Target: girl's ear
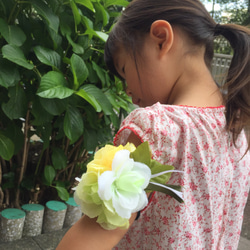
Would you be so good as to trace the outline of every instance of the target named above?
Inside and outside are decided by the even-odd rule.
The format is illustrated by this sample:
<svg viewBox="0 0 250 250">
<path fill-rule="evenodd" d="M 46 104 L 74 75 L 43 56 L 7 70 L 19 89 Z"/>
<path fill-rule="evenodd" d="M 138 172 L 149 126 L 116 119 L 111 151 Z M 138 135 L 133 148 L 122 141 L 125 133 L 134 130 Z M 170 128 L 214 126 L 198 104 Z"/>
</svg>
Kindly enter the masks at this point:
<svg viewBox="0 0 250 250">
<path fill-rule="evenodd" d="M 172 46 L 174 37 L 172 26 L 171 27 L 170 23 L 164 20 L 158 20 L 154 22 L 153 22 L 150 29 L 150 36 L 157 44 L 160 51 L 160 55 L 162 56 L 170 50 Z"/>
</svg>

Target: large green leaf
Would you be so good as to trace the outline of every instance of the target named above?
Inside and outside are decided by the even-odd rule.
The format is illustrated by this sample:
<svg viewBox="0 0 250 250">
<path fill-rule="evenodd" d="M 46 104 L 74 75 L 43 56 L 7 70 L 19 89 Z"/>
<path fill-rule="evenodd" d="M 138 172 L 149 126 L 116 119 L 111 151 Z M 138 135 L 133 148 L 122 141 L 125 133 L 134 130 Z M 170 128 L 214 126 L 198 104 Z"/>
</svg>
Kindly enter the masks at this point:
<svg viewBox="0 0 250 250">
<path fill-rule="evenodd" d="M 2 134 L 0 132 L 0 155 L 4 160 L 8 160 L 7 161 L 11 159 L 14 153 L 14 145 L 12 141 L 8 138 Z"/>
<path fill-rule="evenodd" d="M 55 50 L 59 49 L 59 50 L 61 49 L 62 41 L 63 40 L 61 35 L 53 30 L 54 29 L 48 28 L 49 33 L 51 38 L 53 42 L 53 49 Z"/>
<path fill-rule="evenodd" d="M 11 61 L 25 68 L 30 70 L 34 68 L 34 65 L 30 64 L 25 57 L 23 52 L 20 48 L 15 45 L 8 44 L 2 47 L 2 49 L 3 57 L 6 58 Z"/>
<path fill-rule="evenodd" d="M 59 115 L 65 111 L 67 106 L 67 101 L 64 100 L 66 99 L 56 99 L 58 98 L 53 99 L 39 98 L 39 100 L 42 106 L 49 114 L 54 115 L 54 116 Z"/>
<path fill-rule="evenodd" d="M 6 88 L 10 87 L 15 86 L 15 85 L 20 79 L 19 71 L 17 69 L 16 65 L 15 65 L 11 63 L 7 60 L 3 59 L 1 60 L 0 58 L 0 85 Z"/>
<path fill-rule="evenodd" d="M 0 32 L 4 38 L 8 43 L 13 45 L 20 46 L 24 43 L 26 39 L 26 35 L 25 34 L 21 29 L 20 27 L 12 25 L 8 25 L 1 17 L 0 20 Z"/>
<path fill-rule="evenodd" d="M 61 63 L 61 59 L 60 55 L 56 52 L 47 48 L 40 46 L 36 46 L 35 48 L 34 46 L 34 51 L 38 59 L 43 63 L 50 66 L 55 67 L 58 69 L 60 68 Z"/>
<path fill-rule="evenodd" d="M 95 97 L 92 95 L 88 93 L 83 89 L 81 89 L 75 93 L 84 99 L 94 107 L 97 112 L 101 112 L 102 109 L 98 102 L 97 102 Z"/>
<path fill-rule="evenodd" d="M 106 8 L 112 5 L 116 5 L 126 7 L 129 3 L 128 1 L 124 0 L 104 0 L 104 4 L 105 8 Z"/>
<path fill-rule="evenodd" d="M 107 11 L 105 9 L 100 3 L 97 3 L 93 6 L 95 6 L 96 12 L 96 16 L 95 21 L 97 25 L 100 22 L 102 22 L 103 27 L 107 25 L 109 21 L 109 15 Z"/>
<path fill-rule="evenodd" d="M 44 176 L 46 181 L 49 186 L 51 185 L 56 175 L 56 172 L 53 166 L 51 166 L 47 165 L 46 167 L 45 165 L 44 172 Z"/>
<path fill-rule="evenodd" d="M 10 124 L 9 122 L 7 129 L 5 130 L 4 135 L 8 137 L 14 144 L 14 154 L 16 154 L 23 148 L 24 138 L 23 130 L 22 130 L 21 126 L 17 126 L 16 124 L 11 122 Z"/>
<path fill-rule="evenodd" d="M 70 1 L 70 5 L 72 9 L 73 14 L 75 22 L 75 26 L 77 26 L 81 21 L 81 16 L 77 7 L 75 3 L 76 2 Z"/>
<path fill-rule="evenodd" d="M 11 120 L 13 119 L 17 119 L 25 117 L 28 106 L 27 105 L 27 101 L 26 96 L 24 91 L 21 87 L 17 85 L 18 86 L 9 88 L 9 96 L 10 98 L 8 102 L 2 104 L 2 108 L 4 112 Z"/>
<path fill-rule="evenodd" d="M 54 30 L 57 34 L 58 30 L 59 24 L 59 19 L 57 15 L 52 12 L 51 8 L 49 8 L 49 6 L 42 1 L 40 0 L 30 0 L 34 8 L 40 16 L 44 18 L 47 22 L 50 28 Z"/>
<path fill-rule="evenodd" d="M 67 165 L 67 158 L 64 152 L 61 148 L 53 148 L 52 155 L 52 162 L 55 169 L 64 169 Z"/>
<path fill-rule="evenodd" d="M 69 199 L 69 194 L 67 190 L 68 189 L 66 189 L 63 187 L 59 186 L 55 186 L 56 189 L 58 193 L 58 197 L 59 196 L 61 200 L 66 201 Z"/>
<path fill-rule="evenodd" d="M 82 16 L 82 22 L 86 27 L 88 29 L 93 30 L 93 26 L 94 28 L 93 23 L 89 18 L 86 17 L 86 16 Z"/>
<path fill-rule="evenodd" d="M 73 54 L 70 60 L 71 68 L 72 74 L 73 72 L 74 82 L 74 88 L 77 89 L 78 89 L 81 84 L 85 81 L 88 76 L 88 69 L 85 63 L 81 57 L 75 54 Z"/>
<path fill-rule="evenodd" d="M 113 109 L 111 104 L 105 94 L 98 88 L 94 85 L 86 84 L 88 85 L 83 85 L 82 88 L 85 92 L 93 96 L 97 101 L 106 115 L 110 115 L 113 114 Z"/>
<path fill-rule="evenodd" d="M 85 127 L 84 134 L 84 148 L 86 148 L 86 150 L 91 151 L 95 151 L 96 148 L 98 144 L 98 137 L 96 131 L 96 130 L 88 128 L 87 130 Z"/>
<path fill-rule="evenodd" d="M 36 128 L 36 132 L 39 137 L 40 137 L 43 142 L 43 150 L 47 149 L 49 146 L 49 145 L 51 138 L 52 128 L 51 123 L 46 123 L 48 124 L 44 124 L 40 126 L 37 126 Z"/>
<path fill-rule="evenodd" d="M 84 128 L 83 121 L 81 114 L 77 108 L 71 106 L 71 107 L 67 109 L 64 120 L 64 131 L 67 137 L 70 139 L 71 143 L 74 143 L 83 133 Z"/>
<path fill-rule="evenodd" d="M 100 38 L 102 41 L 106 42 L 108 38 L 108 35 L 106 33 L 99 31 L 95 31 L 96 36 Z"/>
<path fill-rule="evenodd" d="M 75 0 L 75 4 L 76 3 L 80 4 L 86 7 L 90 10 L 94 12 L 95 12 L 95 9 L 94 8 L 91 0 Z"/>
<path fill-rule="evenodd" d="M 35 119 L 33 120 L 32 121 L 32 125 L 36 125 L 37 126 L 45 124 L 51 121 L 53 117 L 49 112 L 45 110 L 45 108 L 41 104 L 40 99 L 43 99 L 38 97 L 37 99 L 36 97 L 32 105 L 32 109 L 31 112 Z M 45 99 L 46 101 L 52 99 Z"/>
<path fill-rule="evenodd" d="M 81 45 L 74 42 L 70 36 L 70 35 L 67 34 L 66 36 L 68 41 L 71 45 L 73 49 L 73 53 L 74 52 L 77 54 L 82 54 L 84 53 L 84 49 Z"/>
<path fill-rule="evenodd" d="M 93 68 L 97 74 L 102 83 L 103 86 L 105 86 L 106 80 L 105 76 L 105 72 L 103 68 L 99 67 L 93 60 L 92 63 Z"/>
<path fill-rule="evenodd" d="M 91 40 L 93 36 L 96 36 L 97 37 L 104 42 L 106 42 L 108 38 L 108 35 L 105 33 L 100 31 L 96 31 L 90 28 L 87 28 L 87 29 L 84 34 L 84 35 L 88 35 Z"/>
<path fill-rule="evenodd" d="M 50 71 L 41 78 L 41 82 L 38 90 L 37 93 L 40 97 L 49 98 L 56 98 L 63 99 L 70 96 L 74 93 L 74 90 L 70 89 L 67 86 L 66 88 L 67 83 L 64 77 L 61 73 L 52 71 Z"/>
</svg>

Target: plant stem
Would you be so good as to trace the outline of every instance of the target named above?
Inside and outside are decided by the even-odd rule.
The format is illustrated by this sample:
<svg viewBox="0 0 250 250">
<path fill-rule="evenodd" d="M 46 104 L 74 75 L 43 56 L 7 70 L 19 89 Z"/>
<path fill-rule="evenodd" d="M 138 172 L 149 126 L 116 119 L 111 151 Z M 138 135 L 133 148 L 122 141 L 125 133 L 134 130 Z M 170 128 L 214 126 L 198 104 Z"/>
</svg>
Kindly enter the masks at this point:
<svg viewBox="0 0 250 250">
<path fill-rule="evenodd" d="M 55 178 L 55 180 L 58 180 L 59 175 L 67 170 L 73 166 L 78 163 L 81 163 L 85 161 L 86 159 L 85 155 L 84 157 L 82 157 L 77 160 L 72 162 L 65 168 L 59 171 L 58 172 Z"/>
<path fill-rule="evenodd" d="M 9 190 L 7 189 L 5 189 L 5 203 L 8 208 L 9 205 Z"/>
<path fill-rule="evenodd" d="M 70 140 L 71 139 L 67 138 L 66 144 L 64 152 L 67 157 L 67 155 L 68 149 L 70 141 Z"/>
<path fill-rule="evenodd" d="M 42 76 L 41 74 L 35 65 L 33 69 L 33 70 L 39 77 L 40 79 Z"/>
<path fill-rule="evenodd" d="M 8 22 L 8 25 L 10 23 L 13 15 L 17 6 L 17 1 L 14 5 L 13 9 L 12 9 L 7 22 Z"/>
<path fill-rule="evenodd" d="M 37 176 L 39 168 L 42 158 L 42 157 L 44 153 L 44 149 L 43 149 L 40 155 L 37 165 L 36 164 L 35 176 Z"/>
<path fill-rule="evenodd" d="M 21 167 L 18 181 L 17 186 L 17 190 L 15 198 L 15 202 L 14 203 L 15 207 L 20 208 L 19 200 L 20 196 L 20 185 L 23 179 L 24 173 L 26 169 L 28 156 L 29 140 L 28 134 L 30 126 L 29 125 L 29 121 L 30 109 L 28 109 L 26 116 L 24 130 L 24 145 L 23 154 L 22 163 Z"/>
<path fill-rule="evenodd" d="M 69 160 L 72 156 L 75 150 L 77 150 L 80 145 L 81 144 L 83 140 L 83 135 L 77 142 L 74 146 L 72 150 L 70 152 L 68 156 L 68 158 Z"/>
<path fill-rule="evenodd" d="M 4 196 L 4 194 L 1 187 L 2 181 L 2 169 L 1 160 L 0 163 L 0 208 L 2 208 Z"/>
</svg>

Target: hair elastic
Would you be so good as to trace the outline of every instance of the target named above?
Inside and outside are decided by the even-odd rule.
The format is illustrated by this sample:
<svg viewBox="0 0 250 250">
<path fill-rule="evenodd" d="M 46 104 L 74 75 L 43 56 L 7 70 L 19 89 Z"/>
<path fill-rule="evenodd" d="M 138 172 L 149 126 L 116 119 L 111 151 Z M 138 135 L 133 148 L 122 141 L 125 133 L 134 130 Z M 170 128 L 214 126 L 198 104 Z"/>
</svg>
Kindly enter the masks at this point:
<svg viewBox="0 0 250 250">
<path fill-rule="evenodd" d="M 219 36 L 221 33 L 221 25 L 220 24 L 216 24 L 214 28 L 214 36 Z"/>
</svg>

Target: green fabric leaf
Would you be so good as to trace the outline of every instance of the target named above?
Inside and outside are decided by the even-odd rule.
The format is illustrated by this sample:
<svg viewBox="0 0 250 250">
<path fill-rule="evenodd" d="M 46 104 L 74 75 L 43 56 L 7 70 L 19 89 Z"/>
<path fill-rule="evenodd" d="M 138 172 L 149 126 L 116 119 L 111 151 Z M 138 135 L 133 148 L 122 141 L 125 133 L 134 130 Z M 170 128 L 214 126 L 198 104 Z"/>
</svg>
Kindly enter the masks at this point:
<svg viewBox="0 0 250 250">
<path fill-rule="evenodd" d="M 135 160 L 134 161 L 143 163 L 150 167 L 151 161 L 151 153 L 148 141 L 144 142 L 137 147 L 136 150 L 130 153 L 130 157 Z"/>
<path fill-rule="evenodd" d="M 0 132 L 0 155 L 4 160 L 9 161 L 12 157 L 14 153 L 14 145 L 12 141 L 8 138 L 2 134 Z"/>
<path fill-rule="evenodd" d="M 8 88 L 14 86 L 20 79 L 20 75 L 18 70 L 17 69 L 16 65 L 15 65 L 11 63 L 7 60 L 3 59 L 1 60 L 0 58 L 0 85 L 6 88 Z"/>
<path fill-rule="evenodd" d="M 81 114 L 78 109 L 74 107 L 71 107 L 67 109 L 64 120 L 64 131 L 67 137 L 70 139 L 71 143 L 73 143 L 79 139 L 79 138 L 83 133 L 84 128 L 83 121 Z"/>
<path fill-rule="evenodd" d="M 61 59 L 60 55 L 56 52 L 47 48 L 41 46 L 37 46 L 33 48 L 36 55 L 40 62 L 44 63 L 45 64 L 50 66 L 55 67 L 58 69 L 60 68 L 61 63 Z"/>
<path fill-rule="evenodd" d="M 81 57 L 75 54 L 73 54 L 70 60 L 71 68 L 72 73 L 74 78 L 74 88 L 77 90 L 82 83 L 87 79 L 88 75 L 88 69 L 85 64 L 85 63 Z"/>
<path fill-rule="evenodd" d="M 83 86 L 82 85 L 82 89 L 94 97 L 101 107 L 103 111 L 106 115 L 110 115 L 114 113 L 113 108 L 111 104 L 106 96 L 102 91 L 102 90 L 98 88 L 94 85 L 87 84 Z"/>
<path fill-rule="evenodd" d="M 174 168 L 173 166 L 169 165 L 164 165 L 160 163 L 155 160 L 151 159 L 151 161 L 150 166 L 152 175 L 155 174 L 165 171 L 169 170 L 173 170 Z M 166 173 L 162 175 L 151 179 L 150 181 L 159 183 L 164 184 L 166 184 L 169 180 L 171 176 L 171 173 Z"/>
<path fill-rule="evenodd" d="M 66 98 L 70 96 L 74 93 L 74 90 L 72 90 L 66 87 L 67 83 L 63 75 L 60 73 L 52 71 L 50 71 L 41 78 L 41 82 L 39 87 L 37 93 L 40 97 L 49 98 L 57 98 L 62 99 Z"/>
<path fill-rule="evenodd" d="M 55 169 L 64 169 L 67 165 L 67 158 L 64 152 L 61 148 L 53 148 L 52 155 L 52 162 Z"/>
<path fill-rule="evenodd" d="M 37 12 L 40 15 L 46 20 L 50 28 L 54 30 L 57 34 L 59 25 L 59 20 L 58 16 L 54 14 L 49 6 L 42 1 L 40 0 L 30 0 L 34 8 Z"/>
<path fill-rule="evenodd" d="M 94 8 L 91 0 L 75 0 L 75 4 L 76 3 L 80 4 L 86 7 L 93 12 L 95 12 L 95 9 Z"/>
<path fill-rule="evenodd" d="M 4 38 L 8 43 L 13 45 L 20 46 L 24 43 L 26 39 L 26 35 L 25 34 L 21 29 L 20 27 L 12 25 L 8 25 L 1 17 L 0 20 L 0 32 Z"/>
<path fill-rule="evenodd" d="M 2 47 L 2 49 L 3 57 L 25 68 L 30 70 L 34 68 L 34 65 L 30 64 L 25 57 L 23 52 L 20 48 L 15 45 L 12 45 L 8 44 Z"/>
<path fill-rule="evenodd" d="M 56 175 L 56 172 L 53 166 L 51 166 L 47 165 L 46 167 L 45 165 L 44 172 L 44 176 L 46 181 L 49 187 L 51 185 Z"/>
<path fill-rule="evenodd" d="M 11 120 L 25 117 L 27 109 L 27 103 L 26 96 L 24 91 L 21 87 L 17 85 L 18 86 L 9 88 L 9 98 L 10 98 L 8 102 L 2 104 L 2 108 L 4 112 Z"/>
<path fill-rule="evenodd" d="M 164 193 L 171 196 L 171 197 L 175 198 L 178 202 L 182 203 L 184 202 L 183 199 L 182 199 L 174 192 L 170 190 L 158 185 L 153 183 L 149 183 L 148 187 L 145 189 L 148 191 L 156 191 Z M 169 187 L 175 190 L 180 192 L 181 188 L 180 186 L 169 185 L 165 184 L 167 185 L 162 185 L 168 187 Z"/>
<path fill-rule="evenodd" d="M 94 107 L 97 112 L 101 112 L 102 109 L 98 102 L 96 100 L 94 96 L 88 93 L 83 89 L 81 89 L 75 93 L 84 99 Z"/>
<path fill-rule="evenodd" d="M 69 199 L 69 194 L 67 190 L 68 189 L 64 189 L 66 188 L 59 186 L 54 187 L 56 188 L 58 195 L 59 196 L 61 200 L 66 201 Z"/>
</svg>

